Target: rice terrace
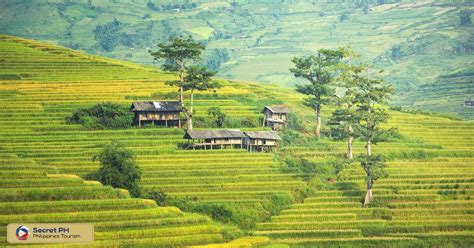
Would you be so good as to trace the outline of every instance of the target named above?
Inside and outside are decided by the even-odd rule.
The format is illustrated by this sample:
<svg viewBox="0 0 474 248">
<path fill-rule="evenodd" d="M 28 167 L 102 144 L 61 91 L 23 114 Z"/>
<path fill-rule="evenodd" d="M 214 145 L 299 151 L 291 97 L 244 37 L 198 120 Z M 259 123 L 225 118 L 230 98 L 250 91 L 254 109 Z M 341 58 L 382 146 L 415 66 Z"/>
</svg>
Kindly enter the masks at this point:
<svg viewBox="0 0 474 248">
<path fill-rule="evenodd" d="M 1 1 L 0 8 L 0 246 L 11 247 L 256 247 L 274 248 L 303 247 L 474 247 L 474 26 L 473 22 L 474 4 L 470 1 L 358 0 L 350 1 L 264 1 L 242 0 L 225 1 L 111 0 L 36 0 L 32 1 Z"/>
</svg>

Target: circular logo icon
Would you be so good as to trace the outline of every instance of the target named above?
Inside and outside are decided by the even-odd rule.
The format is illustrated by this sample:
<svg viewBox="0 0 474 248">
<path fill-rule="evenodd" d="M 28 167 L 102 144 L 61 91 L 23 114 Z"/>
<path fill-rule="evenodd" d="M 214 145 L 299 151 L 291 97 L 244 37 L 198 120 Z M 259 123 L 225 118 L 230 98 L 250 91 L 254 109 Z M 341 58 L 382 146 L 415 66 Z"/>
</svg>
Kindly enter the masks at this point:
<svg viewBox="0 0 474 248">
<path fill-rule="evenodd" d="M 27 239 L 29 235 L 29 228 L 25 226 L 19 226 L 16 230 L 16 236 L 18 239 L 19 240 L 27 240 Z"/>
</svg>

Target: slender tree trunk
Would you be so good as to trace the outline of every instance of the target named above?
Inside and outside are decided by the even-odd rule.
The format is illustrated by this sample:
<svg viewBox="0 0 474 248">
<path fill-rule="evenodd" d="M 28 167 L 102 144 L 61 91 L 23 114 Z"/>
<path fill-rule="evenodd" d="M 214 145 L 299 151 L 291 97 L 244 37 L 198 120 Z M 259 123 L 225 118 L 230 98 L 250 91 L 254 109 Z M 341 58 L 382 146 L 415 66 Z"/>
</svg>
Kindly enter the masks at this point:
<svg viewBox="0 0 474 248">
<path fill-rule="evenodd" d="M 370 133 L 373 132 L 373 128 L 371 114 L 371 102 L 369 97 L 368 111 L 367 126 L 367 143 L 366 147 L 367 151 L 367 156 L 370 157 L 371 157 L 372 151 L 371 147 L 372 143 L 371 144 L 372 136 Z"/>
<path fill-rule="evenodd" d="M 349 136 L 347 142 L 347 159 L 352 160 L 353 158 L 353 139 L 352 132 L 353 130 L 352 125 L 349 125 L 348 130 L 349 132 Z"/>
<path fill-rule="evenodd" d="M 190 113 L 188 114 L 187 123 L 187 130 L 192 131 L 193 129 L 193 124 L 192 120 L 193 112 L 193 100 L 194 96 L 193 89 L 191 89 L 191 98 L 190 109 Z"/>
<path fill-rule="evenodd" d="M 364 200 L 364 206 L 366 206 L 371 203 L 373 199 L 372 188 L 373 184 L 371 176 L 368 177 L 367 186 L 367 191 Z"/>
<path fill-rule="evenodd" d="M 188 130 L 192 130 L 192 120 L 190 123 L 190 119 L 189 114 L 184 105 L 184 90 L 182 85 L 184 84 L 184 78 L 185 68 L 184 64 L 180 64 L 180 69 L 181 67 L 180 74 L 180 80 L 181 84 L 180 89 L 180 97 L 179 101 L 183 110 L 183 114 L 185 115 L 187 123 L 187 128 Z M 191 128 L 189 128 L 189 125 L 191 125 Z"/>
<path fill-rule="evenodd" d="M 316 135 L 319 139 L 320 138 L 321 124 L 321 107 L 319 106 L 317 106 L 316 111 L 317 120 L 316 127 Z"/>
<path fill-rule="evenodd" d="M 371 151 L 372 151 L 371 147 L 372 143 L 371 145 L 371 141 L 369 138 L 367 141 L 367 146 L 366 144 L 367 150 L 367 156 L 370 157 L 371 157 L 371 153 L 372 155 Z"/>
<path fill-rule="evenodd" d="M 347 150 L 347 159 L 352 160 L 353 160 L 353 139 L 354 141 L 353 132 L 353 127 L 350 121 L 349 123 L 348 128 L 347 132 L 348 131 Z M 350 113 L 352 113 L 353 102 L 349 102 L 347 106 L 347 109 L 349 112 Z M 352 114 L 351 115 L 351 121 L 353 121 L 354 117 Z"/>
<path fill-rule="evenodd" d="M 181 84 L 180 89 L 180 98 L 179 100 L 182 107 L 184 107 L 184 92 L 182 84 L 184 83 L 184 70 L 183 68 L 180 72 L 180 80 Z"/>
</svg>

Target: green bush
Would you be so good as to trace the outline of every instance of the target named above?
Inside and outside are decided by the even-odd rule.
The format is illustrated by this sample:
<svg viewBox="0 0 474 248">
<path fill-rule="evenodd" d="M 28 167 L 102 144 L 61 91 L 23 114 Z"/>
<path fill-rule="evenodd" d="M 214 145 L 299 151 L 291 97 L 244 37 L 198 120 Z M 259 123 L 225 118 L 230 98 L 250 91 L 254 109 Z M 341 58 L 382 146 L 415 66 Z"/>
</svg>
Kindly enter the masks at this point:
<svg viewBox="0 0 474 248">
<path fill-rule="evenodd" d="M 132 126 L 133 115 L 125 108 L 120 105 L 111 103 L 103 103 L 95 105 L 89 108 L 84 108 L 76 110 L 71 116 L 66 118 L 66 122 L 70 124 L 79 124 L 87 128 L 98 129 L 114 129 L 127 128 Z"/>
<path fill-rule="evenodd" d="M 146 198 L 154 200 L 159 206 L 163 206 L 167 205 L 168 196 L 162 191 L 155 189 L 157 188 L 153 188 L 144 192 L 143 193 L 143 197 Z"/>
<path fill-rule="evenodd" d="M 215 220 L 224 223 L 231 223 L 234 218 L 234 214 L 232 210 L 228 207 L 222 204 L 212 203 L 205 203 L 197 206 L 195 210 L 199 212 L 207 214 Z"/>
<path fill-rule="evenodd" d="M 291 146 L 300 140 L 300 133 L 296 131 L 290 129 L 286 129 L 281 133 L 281 137 L 282 139 L 281 144 L 282 146 L 289 145 Z"/>
<path fill-rule="evenodd" d="M 272 215 L 276 215 L 277 214 L 282 210 L 289 207 L 293 202 L 293 199 L 291 195 L 287 194 L 282 194 L 275 193 L 270 196 L 270 200 L 264 204 L 264 208 Z"/>
<path fill-rule="evenodd" d="M 226 116 L 221 110 L 219 107 L 209 107 L 207 113 L 212 126 L 215 127 L 221 128 L 224 127 L 226 120 Z"/>
<path fill-rule="evenodd" d="M 105 145 L 101 152 L 93 157 L 93 160 L 99 160 L 100 164 L 98 175 L 100 182 L 106 185 L 110 185 L 117 188 L 123 188 L 129 190 L 130 194 L 135 197 L 140 197 L 140 192 L 138 184 L 141 177 L 141 173 L 139 168 L 135 161 L 133 152 L 125 148 L 123 144 L 114 141 L 109 144 Z"/>
</svg>

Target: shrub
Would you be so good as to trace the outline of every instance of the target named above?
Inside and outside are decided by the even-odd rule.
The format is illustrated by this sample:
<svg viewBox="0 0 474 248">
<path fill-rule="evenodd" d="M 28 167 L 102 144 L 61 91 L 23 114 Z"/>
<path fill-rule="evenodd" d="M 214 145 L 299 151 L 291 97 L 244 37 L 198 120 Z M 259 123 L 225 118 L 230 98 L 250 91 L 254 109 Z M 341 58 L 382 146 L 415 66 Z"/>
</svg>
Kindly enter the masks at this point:
<svg viewBox="0 0 474 248">
<path fill-rule="evenodd" d="M 259 127 L 261 122 L 260 119 L 253 118 L 249 117 L 244 117 L 246 118 L 241 119 L 241 127 Z"/>
<path fill-rule="evenodd" d="M 105 185 L 110 185 L 113 187 L 129 189 L 130 194 L 135 197 L 140 197 L 140 191 L 138 185 L 138 183 L 141 177 L 141 172 L 135 161 L 133 152 L 125 148 L 123 144 L 114 141 L 109 144 L 105 145 L 103 150 L 98 154 L 93 157 L 93 160 L 99 160 L 101 164 L 98 173 L 99 181 Z"/>
<path fill-rule="evenodd" d="M 226 121 L 226 116 L 221 110 L 219 107 L 209 107 L 207 113 L 211 121 L 212 126 L 221 128 L 225 126 L 224 125 Z"/>
<path fill-rule="evenodd" d="M 76 110 L 71 116 L 66 118 L 66 122 L 70 124 L 79 124 L 87 128 L 106 129 L 112 129 L 127 128 L 132 125 L 132 114 L 125 108 L 120 105 L 111 103 L 101 103 L 89 108 L 84 108 Z"/>
<path fill-rule="evenodd" d="M 229 223 L 233 220 L 234 214 L 232 210 L 228 207 L 222 204 L 210 203 L 206 203 L 204 204 L 198 205 L 195 210 L 199 212 L 204 213 L 210 216 L 215 220 L 224 223 Z"/>
<path fill-rule="evenodd" d="M 282 145 L 290 145 L 294 144 L 300 140 L 300 133 L 296 131 L 289 129 L 285 129 L 281 134 L 282 141 L 281 142 Z"/>
<path fill-rule="evenodd" d="M 287 194 L 282 194 L 275 193 L 271 195 L 270 200 L 270 201 L 265 204 L 264 207 L 271 215 L 275 215 L 279 213 L 282 210 L 289 207 L 293 202 L 293 199 L 291 195 Z"/>
<path fill-rule="evenodd" d="M 167 202 L 168 196 L 163 192 L 154 188 L 153 188 L 143 193 L 143 197 L 154 200 L 159 206 L 163 206 L 167 205 Z"/>
</svg>

